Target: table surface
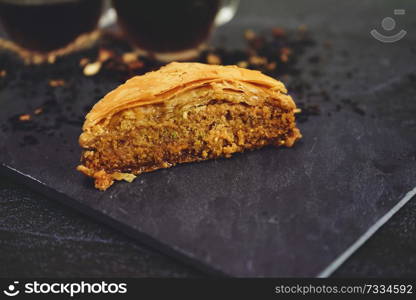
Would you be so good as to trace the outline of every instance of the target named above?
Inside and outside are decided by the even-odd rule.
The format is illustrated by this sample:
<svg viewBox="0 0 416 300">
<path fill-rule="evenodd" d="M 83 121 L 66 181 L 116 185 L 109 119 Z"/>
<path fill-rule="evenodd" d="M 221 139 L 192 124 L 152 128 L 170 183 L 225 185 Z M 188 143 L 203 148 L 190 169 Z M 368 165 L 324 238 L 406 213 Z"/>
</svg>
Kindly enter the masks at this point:
<svg viewBox="0 0 416 300">
<path fill-rule="evenodd" d="M 0 177 L 0 257 L 0 276 L 63 276 L 99 276 L 192 277 L 204 275 L 190 267 L 146 248 L 110 228 L 98 223 L 25 188 L 7 178 Z M 396 216 L 360 249 L 333 275 L 336 276 L 414 276 L 416 272 L 416 260 L 413 256 L 416 246 L 415 232 L 416 228 L 415 216 L 416 212 L 414 208 L 416 204 L 414 200 L 408 203 Z M 241 9 L 251 9 L 245 1 Z"/>
<path fill-rule="evenodd" d="M 0 177 L 0 277 L 75 277 L 79 276 L 138 277 L 201 277 L 206 275 L 182 263 L 148 249 L 114 230 L 27 189 L 5 177 Z M 416 273 L 416 258 L 414 254 L 416 250 L 416 201 L 413 199 L 332 275 L 336 277 L 414 277 Z"/>
</svg>

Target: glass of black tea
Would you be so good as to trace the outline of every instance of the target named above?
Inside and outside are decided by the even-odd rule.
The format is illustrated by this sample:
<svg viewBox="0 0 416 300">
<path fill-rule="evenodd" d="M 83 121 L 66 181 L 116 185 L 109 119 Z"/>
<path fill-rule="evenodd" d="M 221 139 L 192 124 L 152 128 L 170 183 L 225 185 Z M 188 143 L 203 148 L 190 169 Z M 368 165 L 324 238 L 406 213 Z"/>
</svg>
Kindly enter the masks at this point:
<svg viewBox="0 0 416 300">
<path fill-rule="evenodd" d="M 102 12 L 103 0 L 0 0 L 0 23 L 8 38 L 24 48 L 38 52 L 47 52 L 64 47 L 70 43 L 82 34 L 92 31 L 96 28 L 99 19 Z"/>
<path fill-rule="evenodd" d="M 113 5 L 117 13 L 118 22 L 123 32 L 126 36 L 138 50 L 163 61 L 182 60 L 189 59 L 197 55 L 215 26 L 221 25 L 231 20 L 235 13 L 238 5 L 239 0 L 173 0 L 169 1 L 163 0 L 140 1 L 134 0 L 113 0 Z"/>
</svg>

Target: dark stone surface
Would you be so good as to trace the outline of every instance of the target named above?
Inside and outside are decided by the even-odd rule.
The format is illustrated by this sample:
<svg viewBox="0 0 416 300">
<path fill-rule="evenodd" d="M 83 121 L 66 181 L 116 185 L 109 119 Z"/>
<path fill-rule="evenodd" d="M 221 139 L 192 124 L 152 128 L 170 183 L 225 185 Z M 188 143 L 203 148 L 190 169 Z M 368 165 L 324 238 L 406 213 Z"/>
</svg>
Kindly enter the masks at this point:
<svg viewBox="0 0 416 300">
<path fill-rule="evenodd" d="M 79 131 L 79 121 L 61 123 L 59 128 L 51 128 L 35 133 L 31 129 L 11 128 L 0 133 L 0 162 L 22 173 L 15 178 L 32 183 L 34 187 L 83 211 L 109 222 L 161 251 L 187 259 L 199 266 L 237 276 L 314 276 L 340 254 L 413 187 L 416 179 L 416 124 L 414 116 L 416 110 L 414 80 L 415 65 L 414 33 L 416 25 L 409 17 L 405 18 L 409 36 L 399 43 L 391 45 L 382 44 L 369 37 L 368 31 L 394 8 L 388 1 L 351 2 L 334 5 L 329 1 L 275 2 L 257 6 L 260 12 L 254 16 L 247 13 L 253 7 L 243 6 L 239 17 L 220 32 L 230 45 L 237 45 L 236 37 L 244 28 L 251 27 L 258 29 L 284 25 L 292 27 L 305 22 L 314 34 L 318 45 L 315 51 L 324 57 L 317 68 L 301 61 L 300 68 L 314 87 L 325 88 L 331 99 L 296 99 L 319 103 L 321 114 L 300 125 L 305 138 L 294 149 L 265 149 L 228 159 L 181 166 L 140 176 L 133 184 L 118 184 L 105 193 L 100 193 L 91 188 L 91 182 L 71 170 L 78 163 L 79 151 L 76 142 Z M 64 225 L 71 217 L 50 216 L 44 224 L 39 212 L 34 217 L 21 201 L 10 202 L 2 196 L 6 204 L 1 212 L 7 218 L 15 216 L 28 221 L 22 225 L 8 221 L 4 222 L 5 237 L 12 232 L 32 235 L 16 242 L 6 242 L 2 245 L 10 255 L 20 242 L 34 249 L 41 261 L 44 254 L 56 261 L 45 258 L 39 264 L 40 271 L 61 274 L 93 274 L 164 275 L 192 276 L 197 274 L 157 255 L 148 253 L 124 238 L 117 241 L 116 235 L 78 216 Z M 117 79 L 104 74 L 94 78 L 77 77 L 73 70 L 76 57 L 47 68 L 48 75 L 67 79 L 72 87 L 52 90 L 46 86 L 47 78 L 35 68 L 24 70 L 9 68 L 7 82 L 0 91 L 0 115 L 2 120 L 34 109 L 48 98 L 77 112 L 117 84 Z M 387 270 L 376 262 L 384 260 L 379 250 L 372 253 L 375 264 L 367 263 L 367 269 L 360 269 L 360 260 L 369 260 L 368 253 L 376 247 L 370 243 L 357 253 L 351 263 L 344 266 L 335 274 L 382 275 Z M 123 255 L 106 269 L 100 265 L 113 259 L 118 246 Z M 130 264 L 152 268 L 153 274 L 129 268 Z M 78 259 L 91 264 L 91 268 L 70 267 Z M 411 275 L 410 269 L 392 269 L 399 275 Z M 329 40 L 332 46 L 329 51 L 319 48 Z M 415 8 L 411 1 L 402 1 L 406 9 Z M 19 265 L 7 264 L 11 275 Z M 48 254 L 41 250 L 44 245 L 54 249 Z M 152 263 L 143 263 L 143 257 L 152 257 Z M 89 256 L 96 248 L 100 249 L 90 261 Z M 68 253 L 78 252 L 73 261 Z M 36 230 L 29 230 L 32 221 Z M 324 16 L 321 8 L 327 6 Z M 317 77 L 314 68 L 322 75 Z M 390 232 L 385 227 L 385 237 Z M 108 245 L 108 255 L 103 249 Z M 408 245 L 403 240 L 399 245 Z"/>
<path fill-rule="evenodd" d="M 205 276 L 195 269 L 146 249 L 140 246 L 134 241 L 106 226 L 52 201 L 4 177 L 0 177 L 0 223 L 0 277 L 86 277 L 90 276 L 111 277 L 199 277 Z M 335 272 L 334 277 L 412 277 L 416 275 L 416 260 L 414 254 L 416 250 L 416 201 L 411 201 L 344 264 Z"/>
<path fill-rule="evenodd" d="M 0 177 L 0 277 L 87 277 L 91 276 L 106 277 L 191 277 L 202 276 L 199 272 L 143 247 L 119 232 L 94 221 L 75 211 L 70 209 L 27 189 L 5 177 Z"/>
</svg>

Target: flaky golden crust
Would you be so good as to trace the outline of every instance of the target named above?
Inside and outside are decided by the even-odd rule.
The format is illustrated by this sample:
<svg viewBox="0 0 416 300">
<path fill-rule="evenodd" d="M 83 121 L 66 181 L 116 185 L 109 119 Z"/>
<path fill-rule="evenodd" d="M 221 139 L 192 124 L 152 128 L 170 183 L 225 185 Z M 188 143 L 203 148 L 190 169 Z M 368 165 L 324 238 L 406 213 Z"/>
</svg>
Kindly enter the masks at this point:
<svg viewBox="0 0 416 300">
<path fill-rule="evenodd" d="M 215 66 L 196 63 L 172 63 L 157 71 L 134 77 L 108 94 L 96 104 L 87 116 L 79 142 L 84 149 L 82 156 L 82 165 L 78 166 L 77 170 L 95 179 L 95 187 L 103 191 L 113 184 L 114 180 L 125 180 L 130 182 L 141 173 L 170 167 L 180 163 L 198 161 L 220 157 L 229 157 L 234 153 L 270 145 L 291 147 L 302 136 L 296 126 L 294 112 L 297 107 L 282 83 L 259 72 L 231 66 Z"/>
<path fill-rule="evenodd" d="M 240 68 L 236 66 L 227 66 L 209 65 L 198 63 L 179 63 L 173 62 L 163 67 L 157 71 L 147 73 L 141 76 L 137 76 L 132 78 L 108 94 L 95 105 L 86 117 L 83 129 L 86 130 L 106 118 L 124 109 L 150 104 L 163 102 L 168 100 L 175 95 L 211 83 L 226 82 L 231 86 L 228 88 L 234 88 L 246 93 L 250 92 L 250 85 L 256 86 L 262 89 L 265 94 L 272 96 L 277 93 L 287 93 L 286 89 L 282 83 L 257 71 Z M 280 104 L 295 108 L 295 105 L 291 98 L 285 98 L 285 103 Z"/>
</svg>

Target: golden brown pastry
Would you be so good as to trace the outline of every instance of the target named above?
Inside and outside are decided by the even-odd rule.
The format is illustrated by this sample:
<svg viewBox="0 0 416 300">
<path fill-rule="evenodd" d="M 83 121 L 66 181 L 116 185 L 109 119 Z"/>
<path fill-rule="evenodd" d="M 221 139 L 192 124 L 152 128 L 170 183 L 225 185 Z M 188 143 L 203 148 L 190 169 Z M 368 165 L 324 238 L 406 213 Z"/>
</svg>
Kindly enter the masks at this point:
<svg viewBox="0 0 416 300">
<path fill-rule="evenodd" d="M 219 157 L 230 157 L 233 153 L 262 147 L 269 144 L 291 147 L 301 136 L 296 126 L 294 112 L 297 107 L 282 83 L 259 72 L 231 66 L 216 66 L 197 63 L 171 63 L 157 71 L 134 77 L 108 94 L 95 105 L 86 117 L 79 143 L 84 150 L 81 157 L 82 164 L 76 168 L 85 174 L 94 178 L 96 188 L 104 190 L 113 184 L 114 180 L 123 180 L 132 181 L 138 174 L 172 166 L 178 163 L 199 161 Z"/>
</svg>

